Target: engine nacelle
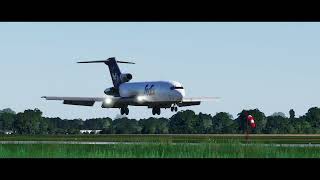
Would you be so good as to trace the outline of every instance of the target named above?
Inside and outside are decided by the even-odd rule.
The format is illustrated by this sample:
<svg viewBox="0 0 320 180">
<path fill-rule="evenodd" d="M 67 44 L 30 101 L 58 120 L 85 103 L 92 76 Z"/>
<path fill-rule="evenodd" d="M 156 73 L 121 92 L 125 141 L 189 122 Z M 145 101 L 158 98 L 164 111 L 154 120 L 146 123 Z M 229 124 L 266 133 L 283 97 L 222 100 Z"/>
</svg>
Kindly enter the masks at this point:
<svg viewBox="0 0 320 180">
<path fill-rule="evenodd" d="M 132 78 L 133 77 L 132 74 L 128 73 L 124 74 L 121 74 L 120 77 L 122 83 L 127 82 L 129 82 Z"/>
<path fill-rule="evenodd" d="M 116 88 L 112 87 L 111 88 L 107 88 L 104 92 L 106 95 L 115 96 L 119 96 L 119 92 Z"/>
</svg>

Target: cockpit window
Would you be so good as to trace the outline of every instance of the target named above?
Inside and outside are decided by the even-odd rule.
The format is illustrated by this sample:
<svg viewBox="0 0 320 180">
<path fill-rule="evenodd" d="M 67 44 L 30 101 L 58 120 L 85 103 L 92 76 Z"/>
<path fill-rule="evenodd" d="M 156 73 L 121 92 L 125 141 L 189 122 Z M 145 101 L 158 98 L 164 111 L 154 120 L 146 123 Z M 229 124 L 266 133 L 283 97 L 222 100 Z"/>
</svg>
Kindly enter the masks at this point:
<svg viewBox="0 0 320 180">
<path fill-rule="evenodd" d="M 181 87 L 172 86 L 170 89 L 172 90 L 177 89 L 183 89 L 185 88 Z"/>
</svg>

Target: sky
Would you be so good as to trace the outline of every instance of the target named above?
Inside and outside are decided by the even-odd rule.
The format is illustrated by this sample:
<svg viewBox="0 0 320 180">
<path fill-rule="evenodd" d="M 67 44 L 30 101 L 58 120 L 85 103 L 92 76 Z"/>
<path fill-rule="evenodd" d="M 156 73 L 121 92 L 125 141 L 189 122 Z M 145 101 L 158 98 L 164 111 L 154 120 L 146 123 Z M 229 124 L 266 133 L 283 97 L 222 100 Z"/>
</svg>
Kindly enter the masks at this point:
<svg viewBox="0 0 320 180">
<path fill-rule="evenodd" d="M 174 80 L 182 83 L 186 90 L 186 97 L 213 96 L 222 98 L 217 102 L 205 102 L 198 106 L 179 109 L 182 110 L 191 109 L 197 113 L 201 112 L 214 115 L 218 112 L 227 112 L 235 117 L 244 109 L 253 109 L 257 108 L 268 116 L 276 112 L 284 112 L 288 117 L 289 111 L 292 107 L 298 116 L 305 114 L 309 108 L 320 106 L 320 85 L 319 81 L 320 73 L 320 23 L 310 22 L 134 22 L 17 22 L 0 22 L 0 29 L 0 109 L 10 108 L 17 112 L 21 112 L 27 109 L 39 108 L 45 117 L 58 117 L 71 119 L 80 118 L 116 117 L 121 112 L 117 109 L 102 109 L 100 103 L 96 103 L 93 107 L 87 107 L 63 105 L 61 101 L 46 101 L 40 96 L 104 96 L 103 90 L 112 86 L 112 83 L 107 66 L 103 64 L 77 64 L 76 61 L 87 60 L 106 59 L 110 57 L 115 57 L 119 60 L 136 62 L 136 65 L 124 64 L 119 64 L 121 71 L 134 74 L 132 82 L 156 80 Z M 144 107 L 130 107 L 130 113 L 128 117 L 139 119 L 153 116 L 151 110 Z M 168 109 L 162 111 L 161 117 L 170 117 L 174 114 Z"/>
</svg>

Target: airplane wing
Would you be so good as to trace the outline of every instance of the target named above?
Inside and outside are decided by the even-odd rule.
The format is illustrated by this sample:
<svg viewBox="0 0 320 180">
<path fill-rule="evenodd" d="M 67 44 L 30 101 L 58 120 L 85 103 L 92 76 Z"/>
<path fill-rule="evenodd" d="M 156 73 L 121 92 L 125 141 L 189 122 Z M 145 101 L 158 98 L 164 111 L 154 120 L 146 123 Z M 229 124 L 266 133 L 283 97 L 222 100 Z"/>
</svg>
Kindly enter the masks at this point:
<svg viewBox="0 0 320 180">
<path fill-rule="evenodd" d="M 94 102 L 103 102 L 104 106 L 110 108 L 116 108 L 130 104 L 137 102 L 135 97 L 121 98 L 123 97 L 110 97 L 112 96 L 104 97 L 64 97 L 48 96 L 44 96 L 41 98 L 45 98 L 47 100 L 52 100 L 63 101 L 63 104 L 71 105 L 88 106 L 92 106 L 96 103 Z M 109 99 L 109 105 L 107 102 Z"/>
<path fill-rule="evenodd" d="M 202 103 L 200 102 L 209 101 L 213 101 L 221 99 L 218 97 L 193 97 L 191 98 L 183 98 L 182 102 L 178 103 L 177 105 L 180 107 L 190 106 L 199 105 Z"/>
<path fill-rule="evenodd" d="M 45 98 L 47 100 L 59 100 L 63 101 L 63 104 L 73 105 L 88 106 L 93 106 L 96 101 L 101 102 L 105 100 L 105 98 L 103 97 L 64 97 L 48 96 L 44 96 L 41 98 Z"/>
<path fill-rule="evenodd" d="M 119 97 L 66 97 L 48 96 L 44 96 L 41 98 L 45 98 L 47 100 L 52 100 L 63 101 L 63 104 L 71 105 L 88 106 L 92 106 L 97 102 L 103 102 L 107 99 L 111 99 L 112 105 L 110 103 L 110 108 L 112 107 L 116 108 L 125 105 L 132 104 L 136 104 L 137 102 L 136 97 L 123 98 Z M 200 105 L 201 102 L 206 101 L 213 101 L 221 98 L 216 97 L 194 97 L 192 98 L 183 98 L 183 100 L 177 104 L 180 107 Z"/>
</svg>

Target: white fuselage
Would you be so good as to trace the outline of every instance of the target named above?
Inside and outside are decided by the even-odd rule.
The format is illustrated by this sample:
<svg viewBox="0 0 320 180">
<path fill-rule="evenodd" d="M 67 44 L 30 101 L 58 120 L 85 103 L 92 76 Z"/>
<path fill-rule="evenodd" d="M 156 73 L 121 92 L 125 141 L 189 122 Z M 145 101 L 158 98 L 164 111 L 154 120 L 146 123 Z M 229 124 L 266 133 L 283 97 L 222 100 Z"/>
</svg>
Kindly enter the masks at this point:
<svg viewBox="0 0 320 180">
<path fill-rule="evenodd" d="M 151 82 L 134 82 L 122 83 L 119 87 L 119 93 L 121 97 L 135 97 L 140 96 L 144 97 L 146 101 L 152 102 L 175 101 L 181 101 L 185 95 L 185 91 L 182 86 L 181 83 L 173 81 L 155 81 Z"/>
</svg>

